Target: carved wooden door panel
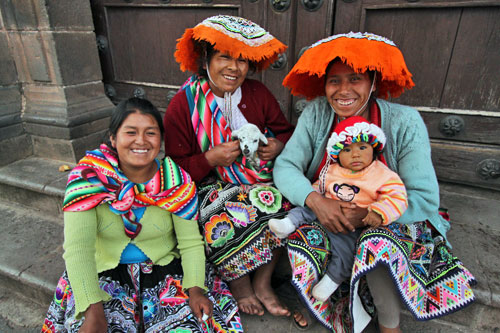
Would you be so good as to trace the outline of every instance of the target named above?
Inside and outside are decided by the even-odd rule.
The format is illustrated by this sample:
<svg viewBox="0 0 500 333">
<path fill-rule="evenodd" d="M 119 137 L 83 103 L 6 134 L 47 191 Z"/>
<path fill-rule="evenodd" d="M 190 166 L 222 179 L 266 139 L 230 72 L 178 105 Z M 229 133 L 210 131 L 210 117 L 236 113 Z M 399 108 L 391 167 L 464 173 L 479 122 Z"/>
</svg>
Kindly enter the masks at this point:
<svg viewBox="0 0 500 333">
<path fill-rule="evenodd" d="M 428 127 L 432 141 L 434 161 L 439 180 L 500 190 L 500 88 L 498 76 L 500 65 L 500 3 L 496 0 L 252 0 L 91 0 L 107 95 L 115 102 L 134 95 L 147 97 L 163 111 L 172 97 L 189 74 L 181 72 L 173 56 L 176 41 L 187 27 L 191 27 L 205 18 L 217 14 L 239 15 L 255 21 L 290 47 L 269 70 L 253 76 L 266 84 L 279 101 L 283 111 L 292 122 L 296 121 L 305 102 L 299 98 L 291 98 L 288 92 L 280 83 L 307 45 L 335 33 L 354 31 L 369 31 L 389 37 L 401 48 L 415 79 L 416 87 L 399 98 L 395 102 L 415 106 L 421 113 Z"/>
<path fill-rule="evenodd" d="M 431 137 L 434 163 L 438 177 L 442 181 L 472 185 L 500 191 L 500 41 L 500 2 L 476 0 L 462 1 L 440 0 L 337 0 L 334 24 L 334 33 L 342 33 L 350 31 L 368 31 L 385 36 L 394 41 L 403 52 L 409 68 L 413 74 L 416 86 L 395 101 L 399 103 L 415 106 L 424 118 Z"/>
<path fill-rule="evenodd" d="M 192 26 L 213 15 L 224 14 L 242 16 L 259 24 L 287 45 L 293 40 L 293 10 L 296 6 L 290 1 L 232 0 L 91 0 L 94 21 L 100 54 L 106 93 L 115 103 L 131 96 L 142 96 L 151 100 L 160 110 L 164 111 L 169 101 L 191 73 L 181 72 L 174 58 L 176 40 L 181 37 L 185 29 Z M 274 93 L 285 113 L 287 113 L 290 98 L 286 89 L 280 83 L 290 68 L 290 55 L 293 51 L 288 50 L 268 71 L 252 75 L 266 84 Z"/>
</svg>

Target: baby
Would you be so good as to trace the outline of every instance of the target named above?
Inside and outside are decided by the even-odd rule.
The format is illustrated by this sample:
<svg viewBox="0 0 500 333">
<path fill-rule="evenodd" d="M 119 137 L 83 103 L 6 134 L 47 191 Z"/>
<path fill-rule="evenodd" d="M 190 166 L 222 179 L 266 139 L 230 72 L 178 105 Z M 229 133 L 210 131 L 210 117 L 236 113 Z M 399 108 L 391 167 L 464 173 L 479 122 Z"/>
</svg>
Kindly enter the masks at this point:
<svg viewBox="0 0 500 333">
<path fill-rule="evenodd" d="M 405 187 L 400 177 L 383 163 L 377 159 L 385 144 L 386 139 L 384 133 L 378 126 L 371 124 L 362 117 L 357 116 L 348 118 L 337 125 L 327 144 L 327 162 L 320 173 L 319 179 L 312 186 L 328 198 L 355 203 L 358 207 L 368 208 L 368 213 L 363 220 L 364 224 L 375 228 L 381 225 L 387 225 L 395 221 L 403 214 L 407 207 L 407 196 Z M 313 288 L 312 293 L 313 297 L 321 301 L 326 301 L 344 280 L 350 277 L 354 260 L 355 244 L 363 229 L 359 228 L 347 234 L 327 232 L 330 242 L 332 255 L 326 273 Z M 280 238 L 285 238 L 299 226 L 316 220 L 314 213 L 308 207 L 296 207 L 283 219 L 270 219 L 269 224 L 270 229 Z"/>
</svg>

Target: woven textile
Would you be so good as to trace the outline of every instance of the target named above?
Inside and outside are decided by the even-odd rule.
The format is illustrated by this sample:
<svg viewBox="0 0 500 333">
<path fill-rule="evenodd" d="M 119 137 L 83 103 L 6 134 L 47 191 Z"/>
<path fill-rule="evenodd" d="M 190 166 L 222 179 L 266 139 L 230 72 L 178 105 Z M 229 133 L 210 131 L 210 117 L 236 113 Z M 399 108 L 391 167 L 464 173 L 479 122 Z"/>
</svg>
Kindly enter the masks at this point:
<svg viewBox="0 0 500 333">
<path fill-rule="evenodd" d="M 288 255 L 292 270 L 292 284 L 296 289 L 299 295 L 307 306 L 314 317 L 322 324 L 329 329 L 332 328 L 331 323 L 333 319 L 333 306 L 330 301 L 324 302 L 320 302 L 313 298 L 311 294 L 313 286 L 318 282 L 321 277 L 322 273 L 326 271 L 327 264 L 330 254 L 330 246 L 329 239 L 321 226 L 304 224 L 288 237 L 287 243 Z"/>
<path fill-rule="evenodd" d="M 209 149 L 222 143 L 231 141 L 232 131 L 217 103 L 206 79 L 193 75 L 184 84 L 182 88 L 185 90 L 191 114 L 191 118 L 196 137 L 203 153 Z M 250 184 L 270 182 L 272 179 L 273 161 L 263 162 L 257 171 L 244 156 L 240 155 L 232 165 L 228 167 L 217 166 L 215 169 L 218 175 L 223 181 L 235 184 Z"/>
<path fill-rule="evenodd" d="M 259 267 L 271 261 L 273 249 L 284 245 L 270 230 L 268 226 L 268 220 L 272 218 L 283 218 L 291 207 L 291 205 L 274 186 L 267 185 L 238 186 L 218 181 L 211 183 L 199 186 L 200 208 L 200 216 L 199 223 L 203 230 L 204 237 L 208 250 L 207 259 L 215 264 L 218 273 L 224 280 L 229 281 L 236 279 L 245 275 Z"/>
<path fill-rule="evenodd" d="M 236 302 L 230 293 L 228 286 L 217 276 L 213 273 L 213 269 L 207 264 L 206 284 L 209 290 L 207 296 L 213 303 L 213 315 L 207 320 L 200 323 L 194 316 L 188 303 L 189 299 L 182 287 L 182 271 L 178 261 L 166 266 L 158 266 L 143 264 L 120 265 L 115 269 L 100 274 L 99 283 L 100 288 L 111 296 L 111 300 L 103 304 L 109 332 L 211 332 L 243 332 Z M 58 282 L 57 289 L 42 328 L 42 332 L 78 332 L 84 320 L 75 319 L 75 304 L 71 287 L 66 272 Z"/>
<path fill-rule="evenodd" d="M 323 239 L 327 239 L 320 225 L 304 225 L 298 228 L 295 233 L 289 236 L 287 247 L 292 270 L 292 283 L 315 318 L 326 327 L 336 332 L 351 332 L 356 315 L 361 310 L 353 304 L 358 304 L 367 315 L 374 316 L 375 312 L 365 277 L 366 274 L 380 265 L 387 268 L 393 279 L 386 282 L 395 284 L 402 301 L 417 320 L 429 320 L 443 316 L 461 309 L 474 301 L 474 296 L 471 285 L 476 283 L 473 276 L 451 252 L 442 236 L 438 235 L 427 226 L 427 222 L 418 222 L 406 225 L 395 223 L 375 229 L 369 229 L 364 232 L 358 241 L 352 275 L 349 285 L 343 283 L 325 303 L 315 300 L 311 295 L 312 288 L 325 272 L 328 245 Z M 311 247 L 311 239 L 315 242 Z"/>
<path fill-rule="evenodd" d="M 104 143 L 99 149 L 88 151 L 69 175 L 63 206 L 63 211 L 85 211 L 93 208 L 101 204 L 108 203 L 111 210 L 122 217 L 126 234 L 133 239 L 140 232 L 141 226 L 131 209 L 152 205 L 157 206 L 185 219 L 196 219 L 198 215 L 198 205 L 196 187 L 190 176 L 167 156 L 162 163 L 158 162 L 159 168 L 151 180 L 144 184 L 136 184 L 128 180 L 119 168 L 117 154 Z"/>
<path fill-rule="evenodd" d="M 439 235 L 433 235 L 432 231 L 424 221 L 411 224 L 400 224 L 396 223 L 373 230 L 369 229 L 360 237 L 354 263 L 351 284 L 352 291 L 360 277 L 382 264 L 388 268 L 400 294 L 403 302 L 417 320 L 427 320 L 435 318 L 457 311 L 473 302 L 475 298 L 471 286 L 476 283 L 475 279 L 472 275 L 457 258 L 453 256 L 443 237 Z"/>
</svg>

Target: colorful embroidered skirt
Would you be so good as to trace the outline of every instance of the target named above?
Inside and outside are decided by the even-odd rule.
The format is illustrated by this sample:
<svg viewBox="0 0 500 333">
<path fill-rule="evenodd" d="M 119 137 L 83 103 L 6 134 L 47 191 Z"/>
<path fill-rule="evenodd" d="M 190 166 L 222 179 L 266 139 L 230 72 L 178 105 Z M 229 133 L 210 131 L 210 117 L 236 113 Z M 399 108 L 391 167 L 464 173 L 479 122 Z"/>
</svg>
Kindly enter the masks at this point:
<svg viewBox="0 0 500 333">
<path fill-rule="evenodd" d="M 217 271 L 224 280 L 229 281 L 242 277 L 262 265 L 271 261 L 273 249 L 284 245 L 271 231 L 268 226 L 268 220 L 272 218 L 283 218 L 291 207 L 290 202 L 286 200 L 276 188 L 270 185 L 243 185 L 239 186 L 220 181 L 216 181 L 211 183 L 199 186 L 200 217 L 199 222 L 202 229 L 208 250 L 207 259 L 216 265 Z"/>
<path fill-rule="evenodd" d="M 402 224 L 394 223 L 389 226 L 365 230 L 358 241 L 350 284 L 344 283 L 327 302 L 320 302 L 311 297 L 311 290 L 325 272 L 328 256 L 328 244 L 325 232 L 320 225 L 303 225 L 293 234 L 289 236 L 287 247 L 292 270 L 292 283 L 311 312 L 324 326 L 336 332 L 352 332 L 353 321 L 362 317 L 367 318 L 376 315 L 365 279 L 366 274 L 381 265 L 387 268 L 404 304 L 417 320 L 428 320 L 440 317 L 459 310 L 473 302 L 475 298 L 471 286 L 476 283 L 475 278 L 451 252 L 443 237 L 430 229 L 425 221 L 411 224 Z"/>
<path fill-rule="evenodd" d="M 227 286 L 207 264 L 207 271 L 206 284 L 210 291 L 206 294 L 213 304 L 213 316 L 203 323 L 199 323 L 192 313 L 188 303 L 188 297 L 182 289 L 182 268 L 178 259 L 166 266 L 156 266 L 144 264 L 121 264 L 117 268 L 99 274 L 99 287 L 113 298 L 103 304 L 108 326 L 108 332 L 239 332 L 243 331 L 236 303 Z M 41 332 L 77 332 L 85 319 L 75 320 L 75 302 L 66 271 L 58 282 L 54 299 L 50 306 Z"/>
</svg>

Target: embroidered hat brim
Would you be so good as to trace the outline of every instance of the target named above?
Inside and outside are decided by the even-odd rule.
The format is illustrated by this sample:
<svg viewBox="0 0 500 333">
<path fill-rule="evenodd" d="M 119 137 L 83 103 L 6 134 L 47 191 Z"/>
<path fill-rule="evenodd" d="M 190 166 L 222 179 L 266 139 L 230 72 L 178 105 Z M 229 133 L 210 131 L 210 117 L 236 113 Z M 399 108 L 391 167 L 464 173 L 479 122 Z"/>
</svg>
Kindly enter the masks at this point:
<svg viewBox="0 0 500 333">
<path fill-rule="evenodd" d="M 306 50 L 283 81 L 283 85 L 291 90 L 291 94 L 305 96 L 308 100 L 325 95 L 325 74 L 327 66 L 332 60 L 339 58 L 357 72 L 364 72 L 368 70 L 374 70 L 379 73 L 377 84 L 378 92 L 380 98 L 398 97 L 407 89 L 411 89 L 414 85 L 411 74 L 407 67 L 401 52 L 393 42 L 386 38 L 370 33 L 351 33 L 334 35 L 319 41 Z"/>
<path fill-rule="evenodd" d="M 241 57 L 255 63 L 257 70 L 263 70 L 276 61 L 280 53 L 283 53 L 288 47 L 258 25 L 249 20 L 238 17 L 223 15 L 218 15 L 206 19 L 193 28 L 186 29 L 182 37 L 177 40 L 176 50 L 174 55 L 176 60 L 179 64 L 182 71 L 188 70 L 195 73 L 198 69 L 199 59 L 201 55 L 195 44 L 196 42 L 205 41 L 213 45 L 215 50 L 229 54 L 232 58 L 237 58 Z"/>
</svg>

